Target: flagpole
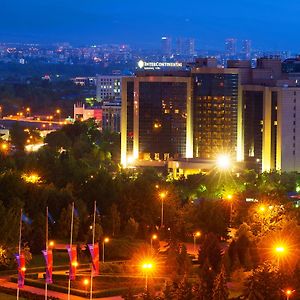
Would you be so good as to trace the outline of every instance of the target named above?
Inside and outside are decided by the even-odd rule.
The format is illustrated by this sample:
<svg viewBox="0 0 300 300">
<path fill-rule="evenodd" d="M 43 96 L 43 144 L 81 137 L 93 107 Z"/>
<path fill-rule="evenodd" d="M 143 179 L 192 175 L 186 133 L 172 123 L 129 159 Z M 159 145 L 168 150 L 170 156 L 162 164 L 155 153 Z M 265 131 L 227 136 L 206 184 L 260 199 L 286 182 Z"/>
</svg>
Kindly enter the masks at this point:
<svg viewBox="0 0 300 300">
<path fill-rule="evenodd" d="M 70 242 L 71 253 L 72 253 L 72 249 L 73 237 L 73 230 L 74 214 L 74 201 L 72 204 L 71 221 Z M 70 300 L 70 294 L 71 284 L 70 273 L 69 273 L 68 290 L 68 298 L 66 299 Z"/>
<path fill-rule="evenodd" d="M 92 238 L 93 250 L 94 252 L 95 240 L 95 232 L 96 216 L 96 201 L 94 201 L 94 208 L 93 225 L 93 234 Z M 90 287 L 90 300 L 94 299 L 93 298 L 93 263 L 91 266 L 91 270 Z"/>
<path fill-rule="evenodd" d="M 20 216 L 19 231 L 19 242 L 18 247 L 19 257 L 21 254 L 21 246 L 22 230 L 22 216 L 23 212 L 22 207 L 20 211 Z M 19 294 L 20 290 L 18 285 L 17 290 L 17 300 L 19 300 Z"/>
<path fill-rule="evenodd" d="M 46 208 L 46 242 L 45 240 L 46 252 L 48 256 L 48 205 Z M 47 300 L 48 289 L 47 280 L 47 274 L 45 274 L 45 300 Z"/>
</svg>

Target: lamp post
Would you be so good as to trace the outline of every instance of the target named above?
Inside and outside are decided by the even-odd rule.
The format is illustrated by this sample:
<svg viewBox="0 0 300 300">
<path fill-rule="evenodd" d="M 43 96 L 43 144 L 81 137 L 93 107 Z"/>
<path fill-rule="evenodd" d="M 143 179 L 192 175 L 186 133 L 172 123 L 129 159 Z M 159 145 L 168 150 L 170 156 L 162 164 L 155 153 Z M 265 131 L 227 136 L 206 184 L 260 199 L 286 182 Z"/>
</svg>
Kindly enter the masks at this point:
<svg viewBox="0 0 300 300">
<path fill-rule="evenodd" d="M 144 264 L 143 262 L 142 268 L 145 274 L 145 290 L 148 291 L 148 275 L 151 270 L 152 270 L 153 266 L 152 262 L 145 262 Z"/>
<path fill-rule="evenodd" d="M 109 242 L 109 238 L 107 237 L 103 239 L 102 246 L 102 258 L 103 264 L 105 261 L 105 243 L 108 243 Z"/>
<path fill-rule="evenodd" d="M 194 253 L 196 256 L 196 239 L 201 236 L 201 235 L 200 231 L 196 231 L 198 232 L 193 233 L 194 247 Z"/>
<path fill-rule="evenodd" d="M 157 235 L 155 234 L 154 233 L 151 237 L 150 243 L 151 247 L 151 254 L 153 250 L 153 240 L 156 240 L 157 239 Z"/>
<path fill-rule="evenodd" d="M 83 284 L 85 288 L 86 298 L 88 295 L 88 289 L 87 289 L 89 284 L 89 280 L 88 279 L 84 279 L 83 282 Z"/>
<path fill-rule="evenodd" d="M 166 192 L 161 192 L 159 195 L 161 199 L 161 228 L 165 227 L 164 226 L 164 200 L 167 194 Z"/>
<path fill-rule="evenodd" d="M 296 290 L 287 289 L 286 290 L 282 290 L 282 291 L 285 295 L 286 296 L 286 300 L 289 300 L 292 295 L 295 291 Z"/>
<path fill-rule="evenodd" d="M 284 246 L 282 245 L 278 245 L 275 247 L 275 251 L 277 258 L 277 267 L 280 268 L 280 259 L 283 254 L 284 256 L 284 254 L 286 250 Z"/>
</svg>

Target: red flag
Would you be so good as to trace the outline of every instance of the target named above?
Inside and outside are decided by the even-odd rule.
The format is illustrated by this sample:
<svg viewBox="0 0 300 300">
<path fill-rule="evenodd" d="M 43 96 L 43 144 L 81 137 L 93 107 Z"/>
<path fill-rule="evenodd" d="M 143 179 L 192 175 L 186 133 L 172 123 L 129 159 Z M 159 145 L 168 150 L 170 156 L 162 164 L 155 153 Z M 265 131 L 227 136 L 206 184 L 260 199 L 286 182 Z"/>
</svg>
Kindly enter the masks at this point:
<svg viewBox="0 0 300 300">
<path fill-rule="evenodd" d="M 46 266 L 46 283 L 48 284 L 52 284 L 53 282 L 52 276 L 53 268 L 53 253 L 51 249 L 49 250 L 42 250 L 43 255 L 45 260 Z"/>
<path fill-rule="evenodd" d="M 69 275 L 69 279 L 72 280 L 70 281 L 75 280 L 76 276 L 76 269 L 78 265 L 77 258 L 77 247 L 73 245 L 68 245 L 67 248 L 69 256 L 70 262 Z"/>
<path fill-rule="evenodd" d="M 16 260 L 17 260 L 18 268 L 18 286 L 19 288 L 23 288 L 24 287 L 25 279 L 25 270 L 26 272 L 25 263 L 25 258 L 24 254 L 15 254 Z"/>
<path fill-rule="evenodd" d="M 93 272 L 92 271 L 93 276 L 99 275 L 99 247 L 98 243 L 96 244 L 88 244 L 89 250 L 92 258 L 92 262 Z"/>
</svg>

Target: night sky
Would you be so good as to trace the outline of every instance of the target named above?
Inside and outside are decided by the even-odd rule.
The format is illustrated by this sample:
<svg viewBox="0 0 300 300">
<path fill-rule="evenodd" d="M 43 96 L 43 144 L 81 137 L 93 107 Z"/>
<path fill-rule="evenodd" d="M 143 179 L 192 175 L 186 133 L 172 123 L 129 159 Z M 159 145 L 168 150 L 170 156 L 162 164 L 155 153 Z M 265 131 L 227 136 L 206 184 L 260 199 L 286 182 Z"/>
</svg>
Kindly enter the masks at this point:
<svg viewBox="0 0 300 300">
<path fill-rule="evenodd" d="M 0 5 L 0 42 L 11 41 L 44 42 L 69 41 L 78 45 L 104 43 L 126 43 L 143 47 L 159 47 L 161 35 L 189 37 L 196 38 L 197 48 L 208 49 L 223 48 L 225 37 L 235 37 L 239 39 L 252 39 L 253 47 L 265 50 L 289 50 L 296 51 L 300 50 L 299 30 L 300 26 L 300 0 L 288 0 L 284 1 L 274 0 L 181 0 L 52 0 L 1 0 Z"/>
</svg>

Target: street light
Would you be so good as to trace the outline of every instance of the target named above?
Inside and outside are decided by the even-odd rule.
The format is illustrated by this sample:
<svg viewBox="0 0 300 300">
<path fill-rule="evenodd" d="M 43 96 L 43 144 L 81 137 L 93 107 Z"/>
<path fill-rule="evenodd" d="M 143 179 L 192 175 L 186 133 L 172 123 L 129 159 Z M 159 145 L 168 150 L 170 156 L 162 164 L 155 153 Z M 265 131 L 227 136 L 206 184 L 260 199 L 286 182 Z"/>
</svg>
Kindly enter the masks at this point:
<svg viewBox="0 0 300 300">
<path fill-rule="evenodd" d="M 289 300 L 292 295 L 295 291 L 296 290 L 287 289 L 286 290 L 282 290 L 282 291 L 285 295 L 286 296 L 286 300 Z"/>
<path fill-rule="evenodd" d="M 275 253 L 277 257 L 277 265 L 279 269 L 280 266 L 280 258 L 285 254 L 286 250 L 285 246 L 281 244 L 277 245 L 276 245 L 274 249 Z"/>
<path fill-rule="evenodd" d="M 161 199 L 161 228 L 165 227 L 164 226 L 164 200 L 167 194 L 167 192 L 161 192 L 159 195 Z"/>
<path fill-rule="evenodd" d="M 102 260 L 104 264 L 105 261 L 105 243 L 108 243 L 110 241 L 108 237 L 107 237 L 103 239 L 102 246 Z"/>
<path fill-rule="evenodd" d="M 49 241 L 49 247 L 52 248 L 53 248 L 55 243 L 53 242 L 55 241 Z"/>
<path fill-rule="evenodd" d="M 230 155 L 224 154 L 220 154 L 217 158 L 216 163 L 218 168 L 222 170 L 228 170 L 230 168 L 231 164 L 231 160 L 229 156 Z"/>
<path fill-rule="evenodd" d="M 200 231 L 196 231 L 198 232 L 193 233 L 194 243 L 194 253 L 196 256 L 196 239 L 200 237 L 201 236 L 201 232 Z"/>
<path fill-rule="evenodd" d="M 153 250 L 153 240 L 156 240 L 157 239 L 157 235 L 155 234 L 154 233 L 151 237 L 151 241 L 150 239 L 151 245 L 151 254 Z"/>
<path fill-rule="evenodd" d="M 148 291 L 148 276 L 149 272 L 151 272 L 153 268 L 153 263 L 151 261 L 147 261 L 142 264 L 142 268 L 145 274 L 145 290 Z"/>
<path fill-rule="evenodd" d="M 83 285 L 85 286 L 86 297 L 88 294 L 88 288 L 87 290 L 89 283 L 89 281 L 86 277 L 83 281 Z"/>
</svg>

